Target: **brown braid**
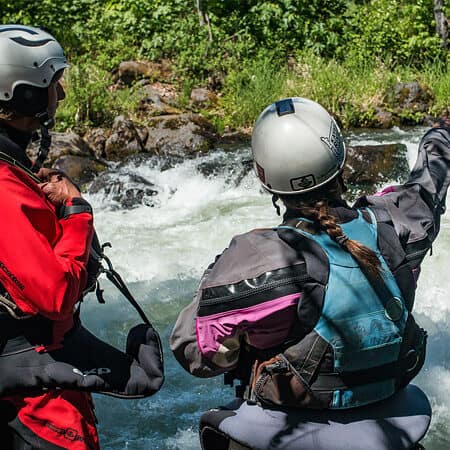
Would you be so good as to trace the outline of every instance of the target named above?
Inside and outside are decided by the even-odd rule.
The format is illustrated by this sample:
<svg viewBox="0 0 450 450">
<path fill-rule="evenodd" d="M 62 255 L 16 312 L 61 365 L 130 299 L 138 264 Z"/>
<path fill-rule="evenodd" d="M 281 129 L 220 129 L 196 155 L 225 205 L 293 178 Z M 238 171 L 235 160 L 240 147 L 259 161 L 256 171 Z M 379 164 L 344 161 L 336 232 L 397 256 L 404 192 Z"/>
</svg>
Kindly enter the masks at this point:
<svg viewBox="0 0 450 450">
<path fill-rule="evenodd" d="M 345 234 L 343 230 L 337 222 L 335 217 L 329 213 L 328 206 L 328 200 L 316 198 L 314 203 L 300 202 L 300 196 L 296 196 L 295 204 L 292 203 L 293 198 L 289 199 L 286 195 L 281 198 L 285 204 L 299 212 L 300 215 L 313 221 L 317 228 L 324 231 L 343 248 L 347 250 L 355 259 L 359 264 L 367 269 L 368 273 L 377 279 L 381 278 L 381 274 L 382 270 L 380 261 L 373 250 L 359 242 L 348 238 Z"/>
</svg>

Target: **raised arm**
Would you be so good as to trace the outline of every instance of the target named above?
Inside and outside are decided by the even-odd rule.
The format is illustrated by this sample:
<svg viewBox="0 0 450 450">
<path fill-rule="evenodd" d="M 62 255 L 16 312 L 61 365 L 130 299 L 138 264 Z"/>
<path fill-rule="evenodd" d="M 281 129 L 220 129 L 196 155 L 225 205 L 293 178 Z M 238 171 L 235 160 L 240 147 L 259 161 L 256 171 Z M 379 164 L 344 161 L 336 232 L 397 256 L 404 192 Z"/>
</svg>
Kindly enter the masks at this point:
<svg viewBox="0 0 450 450">
<path fill-rule="evenodd" d="M 440 217 L 445 210 L 445 201 L 450 180 L 450 121 L 442 121 L 426 133 L 420 142 L 417 160 L 411 172 L 408 180 L 404 185 L 389 187 L 379 194 L 362 198 L 357 201 L 355 206 L 374 206 L 387 210 L 407 256 L 413 267 L 417 267 L 431 246 L 438 234 L 440 226 Z"/>
</svg>

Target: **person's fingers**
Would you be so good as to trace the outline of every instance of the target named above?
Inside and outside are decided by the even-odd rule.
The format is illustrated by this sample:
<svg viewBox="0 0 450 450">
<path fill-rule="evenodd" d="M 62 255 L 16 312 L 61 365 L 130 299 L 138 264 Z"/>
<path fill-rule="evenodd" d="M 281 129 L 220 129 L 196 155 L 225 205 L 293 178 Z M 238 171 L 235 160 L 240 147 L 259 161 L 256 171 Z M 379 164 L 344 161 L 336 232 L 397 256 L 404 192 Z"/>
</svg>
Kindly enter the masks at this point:
<svg viewBox="0 0 450 450">
<path fill-rule="evenodd" d="M 62 178 L 64 175 L 62 172 L 56 169 L 50 168 L 42 168 L 38 171 L 37 176 L 43 181 L 50 181 L 51 177 L 58 176 Z"/>
<path fill-rule="evenodd" d="M 57 172 L 56 172 L 49 175 L 49 180 L 50 182 L 54 182 L 61 181 L 63 179 L 63 175 L 61 173 Z"/>
</svg>

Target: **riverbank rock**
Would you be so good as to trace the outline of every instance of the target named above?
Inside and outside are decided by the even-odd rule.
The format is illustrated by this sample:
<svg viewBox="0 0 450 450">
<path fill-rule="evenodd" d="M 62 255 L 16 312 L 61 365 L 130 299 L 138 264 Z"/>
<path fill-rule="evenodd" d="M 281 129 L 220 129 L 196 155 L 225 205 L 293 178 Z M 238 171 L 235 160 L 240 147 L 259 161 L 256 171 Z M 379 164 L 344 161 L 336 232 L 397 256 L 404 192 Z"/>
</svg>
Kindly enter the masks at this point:
<svg viewBox="0 0 450 450">
<path fill-rule="evenodd" d="M 79 185 L 83 185 L 90 182 L 101 172 L 106 169 L 106 165 L 98 161 L 96 161 L 88 157 L 72 155 L 65 155 L 58 158 L 52 166 L 64 172 Z"/>
<path fill-rule="evenodd" d="M 115 161 L 119 161 L 123 160 L 132 154 L 138 153 L 145 150 L 145 143 L 148 136 L 148 132 L 146 128 L 135 124 L 132 120 L 127 119 L 123 116 L 117 116 L 114 121 L 110 135 L 105 142 L 104 147 L 104 157 L 108 160 Z"/>
<path fill-rule="evenodd" d="M 172 85 L 160 83 L 148 84 L 143 84 L 138 87 L 140 99 L 139 104 L 139 108 L 141 112 L 143 111 L 148 115 L 179 114 L 182 112 L 176 107 L 178 98 L 178 95 L 175 89 Z"/>
<path fill-rule="evenodd" d="M 91 152 L 90 148 L 86 141 L 84 141 L 82 137 L 77 134 L 72 132 L 67 133 L 55 132 L 51 132 L 52 140 L 45 166 L 50 166 L 59 158 L 65 155 L 90 156 Z M 30 158 L 34 160 L 38 154 L 39 146 L 39 141 L 37 141 L 32 143 L 32 144 L 27 152 Z"/>
<path fill-rule="evenodd" d="M 104 128 L 92 128 L 85 134 L 84 139 L 89 146 L 91 150 L 94 154 L 96 158 L 105 158 L 105 145 L 107 140 L 111 134 L 111 130 Z"/>
<path fill-rule="evenodd" d="M 159 192 L 155 189 L 155 185 L 143 177 L 130 173 L 124 173 L 106 172 L 101 174 L 94 180 L 89 189 L 89 194 L 103 194 L 108 202 L 116 203 L 120 208 L 131 209 L 140 205 L 151 206 L 155 206 L 155 201 L 154 197 Z"/>
<path fill-rule="evenodd" d="M 204 107 L 213 104 L 217 102 L 217 95 L 213 92 L 205 88 L 196 88 L 191 91 L 190 98 L 190 102 L 192 106 L 197 107 Z"/>
<path fill-rule="evenodd" d="M 384 110 L 380 108 L 376 108 L 375 114 L 373 118 L 373 122 L 370 125 L 375 128 L 387 129 L 391 128 L 398 123 L 397 119 L 394 116 L 392 112 Z"/>
<path fill-rule="evenodd" d="M 181 114 L 168 116 L 154 117 L 149 120 L 147 125 L 148 137 L 145 146 L 145 150 L 152 154 L 161 155 L 185 156 L 191 157 L 199 153 L 208 151 L 213 148 L 217 140 L 217 136 L 215 127 L 200 115 L 194 114 Z"/>
<path fill-rule="evenodd" d="M 432 91 L 426 86 L 418 82 L 413 82 L 409 83 L 397 83 L 394 87 L 392 95 L 394 103 L 399 110 L 407 110 L 417 112 L 427 112 L 431 106 L 433 99 Z"/>
<path fill-rule="evenodd" d="M 344 177 L 347 181 L 348 186 L 351 194 L 358 195 L 361 191 L 369 194 L 373 194 L 384 184 L 389 182 L 400 183 L 406 181 L 409 171 L 407 160 L 407 147 L 403 144 L 384 144 L 382 145 L 352 146 L 347 148 L 347 159 L 344 171 Z"/>
<path fill-rule="evenodd" d="M 162 62 L 144 61 L 125 61 L 121 62 L 113 74 L 113 80 L 117 83 L 128 86 L 130 86 L 135 82 L 142 79 L 157 80 L 164 80 L 170 78 L 171 74 L 171 67 L 169 61 L 163 60 Z"/>
</svg>

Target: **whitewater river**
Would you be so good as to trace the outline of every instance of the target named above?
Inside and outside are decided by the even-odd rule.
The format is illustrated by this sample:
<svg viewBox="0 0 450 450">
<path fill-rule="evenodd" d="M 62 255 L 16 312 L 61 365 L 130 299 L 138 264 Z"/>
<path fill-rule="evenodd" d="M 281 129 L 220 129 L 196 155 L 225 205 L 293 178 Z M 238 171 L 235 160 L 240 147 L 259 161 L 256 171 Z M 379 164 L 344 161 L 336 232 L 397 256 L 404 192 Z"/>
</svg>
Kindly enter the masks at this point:
<svg viewBox="0 0 450 450">
<path fill-rule="evenodd" d="M 251 149 L 243 147 L 234 152 L 219 151 L 200 159 L 186 161 L 165 170 L 150 160 L 146 163 L 125 165 L 120 171 L 139 175 L 155 184 L 159 193 L 150 200 L 157 203 L 154 207 L 140 206 L 131 210 L 123 210 L 102 193 L 88 196 L 95 208 L 95 225 L 101 240 L 111 242 L 113 247 L 107 251 L 116 268 L 122 275 L 161 335 L 165 351 L 166 381 L 161 391 L 148 399 L 127 401 L 96 395 L 95 399 L 102 449 L 199 449 L 197 430 L 198 419 L 203 411 L 232 399 L 234 391 L 222 385 L 222 378 L 206 380 L 193 378 L 178 365 L 168 347 L 168 337 L 178 312 L 190 301 L 203 270 L 227 245 L 232 236 L 256 227 L 272 226 L 279 223 L 268 194 L 262 193 L 255 177 L 247 171 Z M 425 258 L 415 305 L 417 321 L 430 332 L 426 367 L 415 381 L 430 397 L 433 407 L 433 421 L 429 432 L 423 443 L 427 450 L 442 450 L 450 448 L 450 304 L 448 300 L 450 289 L 450 212 L 443 216 L 441 233 L 433 249 L 433 256 Z M 83 306 L 84 324 L 97 335 L 123 349 L 128 328 L 139 321 L 136 313 L 106 279 L 101 283 L 105 291 L 106 305 L 99 305 L 93 296 Z M 346 137 L 347 144 L 405 143 L 407 147 L 408 162 L 412 165 L 423 129 L 404 131 L 396 129 L 385 132 L 352 134 Z"/>
</svg>

